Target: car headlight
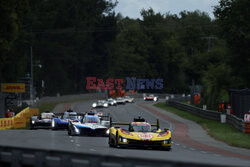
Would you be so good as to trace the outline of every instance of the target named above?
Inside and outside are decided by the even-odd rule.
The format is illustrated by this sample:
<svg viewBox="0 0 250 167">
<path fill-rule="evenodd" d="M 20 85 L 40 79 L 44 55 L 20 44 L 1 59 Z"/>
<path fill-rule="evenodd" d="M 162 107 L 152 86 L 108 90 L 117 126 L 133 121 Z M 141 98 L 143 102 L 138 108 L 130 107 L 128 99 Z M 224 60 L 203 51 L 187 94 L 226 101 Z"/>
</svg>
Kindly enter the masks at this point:
<svg viewBox="0 0 250 167">
<path fill-rule="evenodd" d="M 164 139 L 163 144 L 170 144 L 171 143 L 171 139 L 167 139 L 169 140 L 165 140 Z"/>
<path fill-rule="evenodd" d="M 106 103 L 105 102 L 104 107 L 108 107 L 108 104 Z"/>
<path fill-rule="evenodd" d="M 115 103 L 111 102 L 111 106 L 112 105 Z"/>
<path fill-rule="evenodd" d="M 110 130 L 109 132 L 109 128 L 106 132 L 106 134 L 109 134 Z"/>
<path fill-rule="evenodd" d="M 127 143 L 127 139 L 126 138 L 122 138 L 122 142 L 125 143 Z"/>
<path fill-rule="evenodd" d="M 114 99 L 114 103 L 118 103 L 115 101 Z"/>
<path fill-rule="evenodd" d="M 55 120 L 52 120 L 52 124 L 51 122 L 52 127 L 55 127 Z"/>
<path fill-rule="evenodd" d="M 35 122 L 36 121 L 32 120 L 32 124 L 35 124 Z"/>
<path fill-rule="evenodd" d="M 79 129 L 75 126 L 74 125 L 75 132 L 78 133 L 79 133 Z"/>
<path fill-rule="evenodd" d="M 125 143 L 129 142 L 128 141 L 126 138 L 120 137 L 120 142 Z"/>
<path fill-rule="evenodd" d="M 95 103 L 93 103 L 92 107 L 96 107 L 98 105 Z"/>
<path fill-rule="evenodd" d="M 144 100 L 146 100 L 146 97 L 144 97 Z"/>
</svg>

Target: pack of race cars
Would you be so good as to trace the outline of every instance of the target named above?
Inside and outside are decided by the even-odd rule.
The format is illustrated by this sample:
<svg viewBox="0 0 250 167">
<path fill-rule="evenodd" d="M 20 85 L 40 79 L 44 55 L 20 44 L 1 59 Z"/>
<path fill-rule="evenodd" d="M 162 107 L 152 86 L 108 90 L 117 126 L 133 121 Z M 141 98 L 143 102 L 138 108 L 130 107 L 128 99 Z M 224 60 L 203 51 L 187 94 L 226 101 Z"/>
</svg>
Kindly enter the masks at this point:
<svg viewBox="0 0 250 167">
<path fill-rule="evenodd" d="M 124 148 L 125 147 L 141 147 L 160 148 L 168 150 L 172 149 L 171 148 L 171 131 L 168 129 L 160 129 L 159 120 L 157 119 L 155 124 L 151 124 L 144 119 L 140 117 L 136 118 L 131 122 L 114 122 L 108 113 L 108 115 L 102 115 L 104 114 L 93 109 L 93 108 L 102 107 L 106 107 L 106 105 L 114 105 L 126 103 L 131 103 L 135 100 L 128 97 L 126 98 L 118 99 L 108 99 L 107 101 L 101 100 L 94 103 L 92 105 L 92 110 L 86 113 L 77 113 L 71 110 L 70 109 L 63 113 L 58 113 L 44 112 L 36 116 L 31 116 L 30 129 L 49 128 L 53 130 L 58 130 L 62 129 L 67 130 L 69 136 L 89 136 L 108 137 L 108 143 L 110 147 Z M 154 97 L 151 99 L 155 101 Z"/>
</svg>

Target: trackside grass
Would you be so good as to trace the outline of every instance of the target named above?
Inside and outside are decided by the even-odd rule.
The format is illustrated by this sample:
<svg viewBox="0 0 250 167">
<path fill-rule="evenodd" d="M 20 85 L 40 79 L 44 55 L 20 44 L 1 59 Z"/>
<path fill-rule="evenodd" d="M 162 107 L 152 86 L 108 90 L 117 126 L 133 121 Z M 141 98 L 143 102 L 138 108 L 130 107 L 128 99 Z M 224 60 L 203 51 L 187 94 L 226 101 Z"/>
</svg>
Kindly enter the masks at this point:
<svg viewBox="0 0 250 167">
<path fill-rule="evenodd" d="M 217 140 L 222 141 L 232 146 L 241 147 L 250 149 L 250 134 L 246 134 L 242 132 L 239 131 L 230 125 L 221 123 L 216 121 L 205 119 L 187 112 L 177 109 L 173 107 L 167 106 L 164 102 L 162 102 L 153 105 L 167 111 L 175 114 L 181 117 L 198 123 L 206 130 L 208 134 Z"/>
<path fill-rule="evenodd" d="M 51 111 L 59 104 L 64 104 L 71 103 L 82 102 L 91 100 L 95 100 L 97 98 L 82 98 L 84 99 L 70 100 L 66 100 L 58 102 L 49 102 L 43 103 L 38 105 L 37 108 L 39 109 L 39 113 L 41 113 L 47 111 Z M 97 99 L 99 99 L 98 97 Z"/>
<path fill-rule="evenodd" d="M 38 105 L 39 113 L 41 113 L 47 111 L 51 111 L 55 108 L 57 104 L 61 104 L 59 103 L 45 103 Z"/>
</svg>

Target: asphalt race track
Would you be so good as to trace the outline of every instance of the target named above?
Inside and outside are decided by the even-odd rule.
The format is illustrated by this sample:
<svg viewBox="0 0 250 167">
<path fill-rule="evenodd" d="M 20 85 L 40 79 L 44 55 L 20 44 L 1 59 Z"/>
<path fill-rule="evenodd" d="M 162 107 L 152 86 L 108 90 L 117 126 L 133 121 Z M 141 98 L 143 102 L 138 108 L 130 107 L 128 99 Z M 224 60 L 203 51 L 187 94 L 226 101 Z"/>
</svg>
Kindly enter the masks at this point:
<svg viewBox="0 0 250 167">
<path fill-rule="evenodd" d="M 146 149 L 138 149 L 134 148 L 130 149 L 126 149 L 110 148 L 108 145 L 108 138 L 102 137 L 86 137 L 68 136 L 67 131 L 63 131 L 41 130 L 2 130 L 0 133 L 0 144 L 4 146 L 14 146 L 30 148 L 36 148 L 56 150 L 61 150 L 77 152 L 89 152 L 99 154 L 109 155 L 113 155 L 121 157 L 137 157 L 159 159 L 170 160 L 182 162 L 192 162 L 212 164 L 217 164 L 232 166 L 250 166 L 250 160 L 232 157 L 221 155 L 190 147 L 176 141 L 173 141 L 171 151 L 158 150 Z M 111 106 L 105 109 L 97 109 L 98 111 L 102 111 L 104 114 L 109 112 L 114 121 L 127 122 L 132 121 L 134 117 L 140 116 L 144 118 L 151 123 L 156 123 L 156 119 L 158 117 L 138 106 L 137 103 L 142 103 L 141 99 L 136 101 L 138 102 L 131 104 L 121 105 L 115 106 Z M 93 100 L 88 102 L 80 102 L 72 104 L 72 109 L 77 112 L 86 112 L 90 110 Z M 160 128 L 169 128 L 173 130 L 174 126 L 168 122 L 160 118 Z M 146 102 L 152 104 L 154 102 Z"/>
</svg>

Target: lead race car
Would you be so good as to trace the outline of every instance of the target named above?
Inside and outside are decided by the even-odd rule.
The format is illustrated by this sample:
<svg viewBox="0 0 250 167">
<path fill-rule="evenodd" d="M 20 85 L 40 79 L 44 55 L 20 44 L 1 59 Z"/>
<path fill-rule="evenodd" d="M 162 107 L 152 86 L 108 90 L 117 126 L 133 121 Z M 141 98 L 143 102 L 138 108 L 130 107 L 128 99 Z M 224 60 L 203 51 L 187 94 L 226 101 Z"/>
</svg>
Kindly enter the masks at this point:
<svg viewBox="0 0 250 167">
<path fill-rule="evenodd" d="M 129 96 L 125 96 L 124 98 L 125 102 L 129 103 L 133 103 L 134 102 L 134 98 L 133 98 Z"/>
<path fill-rule="evenodd" d="M 126 104 L 126 103 L 125 99 L 121 97 L 117 97 L 116 99 L 116 103 L 119 104 L 124 104 L 122 105 Z"/>
<path fill-rule="evenodd" d="M 116 102 L 117 104 L 116 100 L 115 100 L 111 98 L 110 97 L 107 101 L 110 106 L 116 106 L 117 105 Z"/>
<path fill-rule="evenodd" d="M 109 117 L 109 115 L 106 116 L 98 114 L 100 115 L 98 115 L 92 112 L 86 114 L 81 122 L 72 120 L 73 121 L 69 121 L 68 135 L 73 136 L 71 135 L 75 135 L 80 136 L 80 135 L 85 136 L 103 136 L 107 137 L 109 134 L 110 121 L 108 121 Z M 104 119 L 107 118 L 107 120 Z"/>
<path fill-rule="evenodd" d="M 94 108 L 98 108 L 102 107 L 107 108 L 109 106 L 108 101 L 104 100 L 98 100 L 98 101 L 93 103 L 92 106 Z"/>
<path fill-rule="evenodd" d="M 30 129 L 40 129 L 51 128 L 51 121 L 53 117 L 54 119 L 55 115 L 56 114 L 49 112 L 44 112 L 42 113 L 37 116 L 32 116 L 30 120 Z"/>
<path fill-rule="evenodd" d="M 152 94 L 144 96 L 144 101 L 148 101 L 149 100 L 154 101 L 158 101 L 158 96 L 156 96 Z"/>
<path fill-rule="evenodd" d="M 65 112 L 64 111 L 63 115 L 56 118 L 52 118 L 52 122 L 51 124 L 52 130 L 63 129 L 68 129 L 68 125 L 70 120 L 74 121 L 79 122 L 81 118 L 81 116 L 75 112 L 71 111 L 73 110 L 69 110 Z M 61 114 L 60 112 L 59 114 Z"/>
<path fill-rule="evenodd" d="M 172 149 L 171 148 L 171 131 L 168 129 L 161 130 L 159 127 L 159 122 L 157 119 L 157 124 L 149 124 L 149 123 L 145 121 L 145 119 L 138 117 L 140 118 L 135 118 L 133 122 L 129 123 L 124 123 L 112 122 L 112 118 L 110 121 L 111 127 L 109 130 L 109 146 L 112 147 L 139 147 L 158 148 L 162 148 L 168 150 Z M 114 125 L 124 126 L 128 126 L 128 129 L 124 129 L 119 127 L 114 127 Z M 156 127 L 156 129 L 152 129 L 152 127 Z"/>
</svg>

